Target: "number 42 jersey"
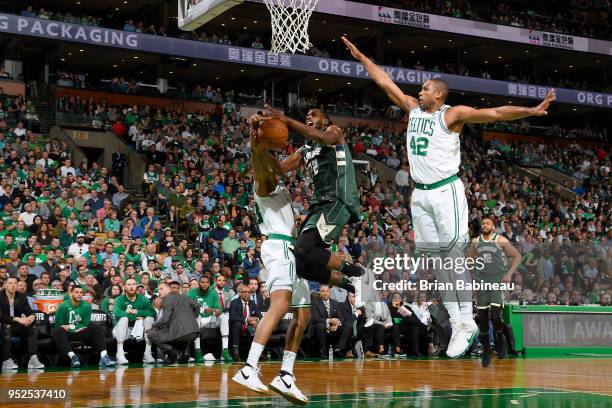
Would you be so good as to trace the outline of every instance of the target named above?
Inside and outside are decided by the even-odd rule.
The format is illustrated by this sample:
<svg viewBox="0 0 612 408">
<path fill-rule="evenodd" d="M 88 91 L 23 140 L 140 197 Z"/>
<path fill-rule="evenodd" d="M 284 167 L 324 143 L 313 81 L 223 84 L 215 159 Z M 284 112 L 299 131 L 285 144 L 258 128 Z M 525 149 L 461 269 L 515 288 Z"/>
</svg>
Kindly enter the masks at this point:
<svg viewBox="0 0 612 408">
<path fill-rule="evenodd" d="M 451 106 L 443 104 L 438 111 L 430 113 L 418 106 L 410 111 L 407 132 L 407 146 L 411 177 L 416 183 L 425 184 L 432 184 L 450 177 L 458 173 L 461 159 L 460 154 L 460 133 L 450 131 L 446 125 L 444 118 L 445 113 Z"/>
</svg>

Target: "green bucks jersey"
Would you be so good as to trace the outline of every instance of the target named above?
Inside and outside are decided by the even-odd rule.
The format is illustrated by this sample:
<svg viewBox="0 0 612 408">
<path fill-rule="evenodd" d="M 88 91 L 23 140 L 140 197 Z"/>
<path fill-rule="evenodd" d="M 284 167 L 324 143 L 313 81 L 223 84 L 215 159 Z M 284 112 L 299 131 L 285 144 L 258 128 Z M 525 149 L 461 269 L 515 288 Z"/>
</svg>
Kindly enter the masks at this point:
<svg viewBox="0 0 612 408">
<path fill-rule="evenodd" d="M 481 268 L 477 262 L 475 268 L 478 275 L 495 275 L 504 274 L 507 268 L 507 258 L 502 248 L 496 242 L 498 234 L 494 233 L 488 241 L 484 239 L 482 235 L 478 236 L 477 249 L 477 257 L 481 259 L 484 266 Z"/>
<path fill-rule="evenodd" d="M 349 210 L 355 217 L 355 221 L 357 221 L 360 213 L 360 207 L 359 196 L 356 183 L 355 174 L 352 158 L 348 145 L 337 145 L 329 146 L 310 141 L 302 149 L 302 153 L 306 167 L 310 170 L 314 186 L 314 193 L 311 205 L 340 201 L 347 206 Z"/>
</svg>

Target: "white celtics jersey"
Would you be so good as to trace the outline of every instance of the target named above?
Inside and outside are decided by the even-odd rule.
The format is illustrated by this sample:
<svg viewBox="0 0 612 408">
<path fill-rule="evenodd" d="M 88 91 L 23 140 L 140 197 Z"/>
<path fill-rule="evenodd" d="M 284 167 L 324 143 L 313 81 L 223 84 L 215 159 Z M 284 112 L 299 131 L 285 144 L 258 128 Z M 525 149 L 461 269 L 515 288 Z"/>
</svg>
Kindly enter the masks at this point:
<svg viewBox="0 0 612 408">
<path fill-rule="evenodd" d="M 460 146 L 459 133 L 452 132 L 448 129 L 444 120 L 444 114 L 451 106 L 443 104 L 437 112 L 429 113 L 418 106 L 410 111 L 407 132 L 407 146 L 411 178 L 417 183 L 424 184 L 432 184 L 450 177 L 458 173 L 460 164 Z"/>
<path fill-rule="evenodd" d="M 293 236 L 294 224 L 294 216 L 291 204 L 291 195 L 284 186 L 278 185 L 275 190 L 266 197 L 259 197 L 256 192 L 254 196 L 256 208 L 257 221 L 259 225 L 261 233 L 268 236 L 272 233 L 280 234 L 289 236 Z"/>
</svg>

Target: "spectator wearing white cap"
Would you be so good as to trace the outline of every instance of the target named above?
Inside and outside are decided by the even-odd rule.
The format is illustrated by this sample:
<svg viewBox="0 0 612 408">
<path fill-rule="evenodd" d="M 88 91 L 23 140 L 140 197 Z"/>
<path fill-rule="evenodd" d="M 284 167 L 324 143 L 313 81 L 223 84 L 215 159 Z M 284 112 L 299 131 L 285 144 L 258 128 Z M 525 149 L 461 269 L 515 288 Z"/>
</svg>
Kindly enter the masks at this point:
<svg viewBox="0 0 612 408">
<path fill-rule="evenodd" d="M 82 256 L 87 253 L 89 249 L 89 245 L 84 242 L 86 236 L 82 233 L 77 234 L 77 242 L 70 245 L 68 249 L 68 254 L 73 255 L 75 259 L 79 259 Z"/>
</svg>

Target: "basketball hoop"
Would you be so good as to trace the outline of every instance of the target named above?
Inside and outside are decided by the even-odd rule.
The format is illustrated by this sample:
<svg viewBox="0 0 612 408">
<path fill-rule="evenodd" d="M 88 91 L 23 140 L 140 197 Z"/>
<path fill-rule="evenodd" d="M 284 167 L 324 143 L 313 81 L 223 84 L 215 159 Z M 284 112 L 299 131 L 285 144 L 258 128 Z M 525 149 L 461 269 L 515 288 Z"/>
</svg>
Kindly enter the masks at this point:
<svg viewBox="0 0 612 408">
<path fill-rule="evenodd" d="M 294 53 L 297 52 L 305 52 L 312 47 L 309 39 L 308 30 L 308 26 L 310 18 L 319 0 L 263 0 L 271 14 L 272 34 L 271 50 L 273 53 L 286 52 Z"/>
</svg>

